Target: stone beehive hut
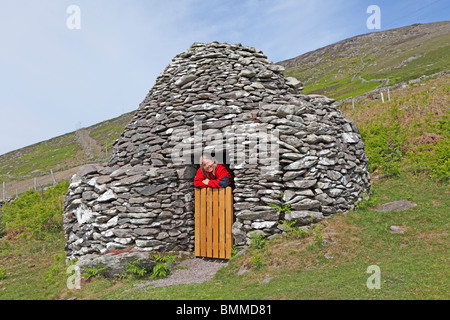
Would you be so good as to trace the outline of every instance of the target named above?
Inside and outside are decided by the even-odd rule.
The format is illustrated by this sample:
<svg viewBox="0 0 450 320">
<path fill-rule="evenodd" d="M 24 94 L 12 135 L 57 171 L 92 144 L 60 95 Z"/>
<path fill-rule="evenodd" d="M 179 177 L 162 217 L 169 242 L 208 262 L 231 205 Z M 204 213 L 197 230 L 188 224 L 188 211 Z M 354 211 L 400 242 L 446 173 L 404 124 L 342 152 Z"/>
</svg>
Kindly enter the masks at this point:
<svg viewBox="0 0 450 320">
<path fill-rule="evenodd" d="M 233 176 L 234 218 L 233 230 L 234 244 L 245 247 L 251 233 L 255 231 L 267 236 L 281 232 L 278 222 L 282 219 L 298 221 L 302 224 L 318 221 L 334 213 L 348 211 L 370 188 L 366 154 L 358 129 L 351 120 L 344 118 L 331 99 L 321 96 L 299 94 L 299 81 L 283 76 L 284 67 L 274 64 L 260 51 L 251 47 L 214 42 L 209 44 L 195 43 L 186 51 L 176 56 L 160 76 L 113 147 L 114 151 L 109 163 L 103 166 L 86 166 L 72 177 L 65 204 L 64 223 L 69 258 L 94 253 L 104 253 L 113 249 L 150 250 L 194 250 L 194 189 L 193 182 L 202 150 L 211 153 L 228 164 Z M 280 205 L 291 204 L 291 213 L 281 213 L 270 204 Z"/>
</svg>

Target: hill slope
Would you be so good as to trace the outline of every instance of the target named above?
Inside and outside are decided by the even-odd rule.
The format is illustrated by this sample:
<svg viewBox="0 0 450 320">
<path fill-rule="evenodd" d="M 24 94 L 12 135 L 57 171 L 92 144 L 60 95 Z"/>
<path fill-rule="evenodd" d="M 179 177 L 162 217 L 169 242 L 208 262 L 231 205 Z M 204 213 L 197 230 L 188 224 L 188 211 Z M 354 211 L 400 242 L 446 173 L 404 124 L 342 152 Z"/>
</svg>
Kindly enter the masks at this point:
<svg viewBox="0 0 450 320">
<path fill-rule="evenodd" d="M 16 193 L 20 193 L 34 186 L 34 178 L 37 177 L 37 186 L 49 184 L 53 181 L 49 171 L 52 169 L 58 181 L 67 179 L 77 171 L 77 167 L 86 163 L 99 162 L 104 162 L 108 160 L 112 150 L 112 144 L 117 139 L 133 116 L 134 112 L 130 112 L 122 115 L 116 118 L 104 121 L 87 128 L 82 128 L 76 131 L 7 153 L 0 156 L 0 182 L 6 182 L 7 195 L 11 196 Z M 0 194 L 0 201 L 2 198 L 2 194 Z"/>
<path fill-rule="evenodd" d="M 304 93 L 319 93 L 338 99 L 357 96 L 372 90 L 381 85 L 391 85 L 450 69 L 450 21 L 425 24 L 419 24 L 401 28 L 357 36 L 279 63 L 286 67 L 285 76 L 294 76 L 304 83 L 305 87 Z M 34 185 L 34 178 L 38 177 L 37 186 L 52 183 L 50 169 L 54 172 L 57 180 L 67 179 L 73 174 L 77 167 L 86 163 L 107 161 L 111 152 L 112 143 L 121 133 L 134 114 L 130 112 L 119 117 L 14 151 L 0 156 L 0 182 L 6 182 L 7 195 L 24 192 Z M 423 105 L 424 113 L 433 112 L 430 105 Z M 353 118 L 351 114 L 346 116 Z"/>
<path fill-rule="evenodd" d="M 423 75 L 430 75 L 445 70 L 450 70 L 450 21 L 414 25 L 395 29 L 356 36 L 279 63 L 277 63 L 286 67 L 285 75 L 295 77 L 304 83 L 304 92 L 322 94 L 339 100 L 360 95 L 376 88 L 381 85 L 392 85 L 418 78 Z"/>
</svg>

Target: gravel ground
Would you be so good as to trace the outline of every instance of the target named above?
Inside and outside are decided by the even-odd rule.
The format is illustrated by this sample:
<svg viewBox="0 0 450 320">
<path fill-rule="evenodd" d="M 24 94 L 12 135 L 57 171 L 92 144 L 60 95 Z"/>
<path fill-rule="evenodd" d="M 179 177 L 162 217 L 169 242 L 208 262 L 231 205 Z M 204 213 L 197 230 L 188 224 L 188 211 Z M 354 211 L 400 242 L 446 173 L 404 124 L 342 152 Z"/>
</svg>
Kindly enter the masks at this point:
<svg viewBox="0 0 450 320">
<path fill-rule="evenodd" d="M 177 269 L 167 277 L 159 280 L 149 281 L 135 285 L 139 289 L 143 289 L 183 284 L 200 283 L 211 280 L 219 269 L 227 265 L 227 262 L 216 260 L 209 260 L 198 258 L 186 260 L 177 265 L 177 267 L 186 267 L 181 269 Z"/>
</svg>

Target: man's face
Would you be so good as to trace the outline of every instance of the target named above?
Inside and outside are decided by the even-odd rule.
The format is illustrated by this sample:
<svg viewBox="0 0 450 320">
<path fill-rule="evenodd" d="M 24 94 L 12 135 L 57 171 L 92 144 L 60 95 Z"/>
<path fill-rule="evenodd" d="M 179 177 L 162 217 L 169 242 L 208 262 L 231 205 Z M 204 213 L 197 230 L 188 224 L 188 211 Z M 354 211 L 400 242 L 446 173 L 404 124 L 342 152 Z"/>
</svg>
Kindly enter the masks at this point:
<svg viewBox="0 0 450 320">
<path fill-rule="evenodd" d="M 202 161 L 203 167 L 207 173 L 208 172 L 211 173 L 213 171 L 214 163 L 212 160 L 206 159 Z"/>
</svg>

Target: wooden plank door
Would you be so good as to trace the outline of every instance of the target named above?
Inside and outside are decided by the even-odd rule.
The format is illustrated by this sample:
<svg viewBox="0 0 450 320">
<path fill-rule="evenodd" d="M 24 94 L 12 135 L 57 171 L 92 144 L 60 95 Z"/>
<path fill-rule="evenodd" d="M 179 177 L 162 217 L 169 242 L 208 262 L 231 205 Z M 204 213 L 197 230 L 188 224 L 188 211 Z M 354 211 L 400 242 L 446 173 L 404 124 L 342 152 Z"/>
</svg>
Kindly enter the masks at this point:
<svg viewBox="0 0 450 320">
<path fill-rule="evenodd" d="M 232 243 L 233 239 L 232 235 L 233 211 L 233 200 L 231 187 L 225 188 L 204 188 L 195 190 L 195 255 L 199 257 L 203 257 L 227 259 L 231 258 Z"/>
</svg>

